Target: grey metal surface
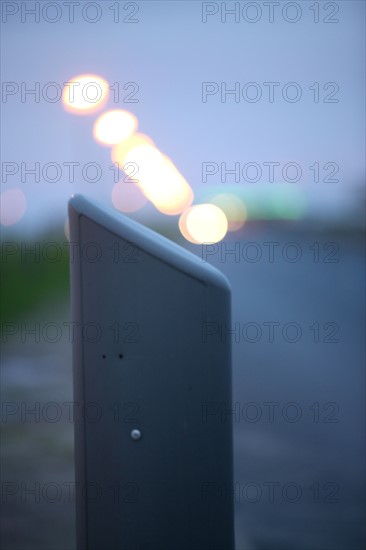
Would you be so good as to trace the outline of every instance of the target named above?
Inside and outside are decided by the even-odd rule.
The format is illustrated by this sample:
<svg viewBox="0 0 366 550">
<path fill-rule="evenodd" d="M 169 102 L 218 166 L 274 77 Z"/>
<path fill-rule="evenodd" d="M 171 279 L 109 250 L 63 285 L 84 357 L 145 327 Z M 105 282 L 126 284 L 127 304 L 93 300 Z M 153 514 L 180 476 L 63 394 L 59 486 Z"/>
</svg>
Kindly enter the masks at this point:
<svg viewBox="0 0 366 550">
<path fill-rule="evenodd" d="M 75 417 L 75 439 L 77 498 L 77 537 L 79 550 L 124 549 L 230 549 L 234 547 L 233 509 L 232 430 L 230 414 L 224 418 L 207 414 L 208 409 L 224 402 L 229 409 L 231 402 L 231 357 L 229 340 L 220 338 L 219 332 L 209 338 L 204 338 L 206 323 L 230 325 L 230 286 L 223 275 L 176 245 L 124 217 L 103 209 L 83 197 L 74 197 L 69 204 L 71 242 L 75 253 L 71 260 L 72 299 L 73 321 L 83 328 L 74 342 L 74 400 L 82 405 Z M 131 434 L 136 430 L 140 431 L 140 438 Z"/>
</svg>

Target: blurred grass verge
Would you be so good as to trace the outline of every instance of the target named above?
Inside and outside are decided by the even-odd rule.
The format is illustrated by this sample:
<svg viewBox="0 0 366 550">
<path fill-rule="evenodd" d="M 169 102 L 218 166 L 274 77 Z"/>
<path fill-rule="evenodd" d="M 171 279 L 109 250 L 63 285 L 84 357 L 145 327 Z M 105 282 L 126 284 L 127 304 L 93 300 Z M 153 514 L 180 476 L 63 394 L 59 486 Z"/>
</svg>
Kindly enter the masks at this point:
<svg viewBox="0 0 366 550">
<path fill-rule="evenodd" d="M 2 240 L 1 247 L 1 322 L 13 322 L 24 316 L 31 310 L 49 300 L 69 299 L 69 246 L 62 231 L 53 232 L 42 235 L 40 239 L 25 241 L 17 238 Z"/>
</svg>

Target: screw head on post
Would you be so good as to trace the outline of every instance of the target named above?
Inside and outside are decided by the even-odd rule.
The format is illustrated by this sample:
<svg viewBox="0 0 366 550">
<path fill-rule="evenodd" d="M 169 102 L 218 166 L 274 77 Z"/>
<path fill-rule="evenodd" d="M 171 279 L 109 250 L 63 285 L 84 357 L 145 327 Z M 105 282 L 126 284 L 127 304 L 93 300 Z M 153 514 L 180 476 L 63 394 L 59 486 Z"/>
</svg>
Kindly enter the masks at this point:
<svg viewBox="0 0 366 550">
<path fill-rule="evenodd" d="M 142 435 L 139 429 L 133 429 L 130 434 L 132 439 L 136 441 L 141 439 Z"/>
</svg>

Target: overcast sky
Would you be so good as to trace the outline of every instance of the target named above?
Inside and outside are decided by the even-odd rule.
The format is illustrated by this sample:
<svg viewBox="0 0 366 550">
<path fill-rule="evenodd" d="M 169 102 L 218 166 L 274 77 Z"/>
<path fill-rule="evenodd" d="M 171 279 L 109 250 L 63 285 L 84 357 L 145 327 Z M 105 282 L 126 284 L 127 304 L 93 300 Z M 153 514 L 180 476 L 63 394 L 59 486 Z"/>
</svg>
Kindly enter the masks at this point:
<svg viewBox="0 0 366 550">
<path fill-rule="evenodd" d="M 107 108 L 126 108 L 139 118 L 139 130 L 149 135 L 163 152 L 169 155 L 195 190 L 219 184 L 220 176 L 202 182 L 202 162 L 235 164 L 278 162 L 282 165 L 296 161 L 303 169 L 303 176 L 299 184 L 324 198 L 339 193 L 350 194 L 352 186 L 364 184 L 364 1 L 279 3 L 239 3 L 240 11 L 235 15 L 221 14 L 221 3 L 181 2 L 106 2 L 80 2 L 75 6 L 74 23 L 70 23 L 70 9 L 66 2 L 56 2 L 58 9 L 49 6 L 36 24 L 34 16 L 21 12 L 21 2 L 3 2 L 2 81 L 19 87 L 19 93 L 2 97 L 2 162 L 16 162 L 20 171 L 3 182 L 3 188 L 20 187 L 27 196 L 28 209 L 22 223 L 33 228 L 48 219 L 66 218 L 66 201 L 73 192 L 82 192 L 109 204 L 113 180 L 109 150 L 95 143 L 92 136 L 92 125 L 98 115 L 79 117 L 64 111 L 61 102 L 48 102 L 41 96 L 38 104 L 30 94 L 21 102 L 21 87 L 33 88 L 38 81 L 41 89 L 50 82 L 64 83 L 77 74 L 90 72 L 103 76 L 112 85 L 117 82 L 121 93 L 119 104 L 111 97 Z M 28 164 L 58 162 L 63 169 L 62 177 L 58 183 L 36 182 L 30 174 L 21 182 L 21 162 Z M 75 170 L 75 183 L 70 183 L 65 162 L 97 162 L 103 171 L 102 179 L 94 184 L 82 181 L 81 170 Z M 339 184 L 314 183 L 310 168 L 316 161 L 322 165 L 331 161 L 339 166 Z M 222 101 L 221 92 L 234 88 L 238 81 L 240 93 L 239 100 L 231 93 Z M 207 88 L 212 94 L 202 101 L 202 82 L 214 83 Z M 137 103 L 122 103 L 135 87 Z M 260 183 L 239 182 L 238 186 L 266 184 L 264 171 Z M 256 90 L 263 95 L 258 102 L 249 102 Z M 273 103 L 269 100 L 270 82 L 275 82 Z M 296 89 L 302 93 L 298 102 L 291 102 Z M 227 9 L 234 8 L 235 2 L 228 2 Z M 94 23 L 83 20 L 95 18 L 101 18 Z M 125 83 L 136 83 L 124 90 Z M 27 7 L 31 9 L 35 2 L 27 2 Z M 248 82 L 255 82 L 256 86 L 246 87 Z M 285 87 L 295 81 L 296 86 Z"/>
</svg>

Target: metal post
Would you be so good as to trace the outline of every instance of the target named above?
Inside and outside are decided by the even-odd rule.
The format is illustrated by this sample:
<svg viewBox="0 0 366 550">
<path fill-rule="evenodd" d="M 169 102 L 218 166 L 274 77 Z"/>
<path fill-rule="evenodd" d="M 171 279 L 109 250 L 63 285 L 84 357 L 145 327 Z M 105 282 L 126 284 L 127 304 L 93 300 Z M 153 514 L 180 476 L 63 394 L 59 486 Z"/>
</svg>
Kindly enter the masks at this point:
<svg viewBox="0 0 366 550">
<path fill-rule="evenodd" d="M 175 244 L 137 223 L 82 196 L 75 196 L 69 202 L 72 304 L 75 335 L 73 354 L 74 372 L 76 479 L 77 493 L 77 550 L 191 550 L 230 550 L 234 549 L 232 434 L 230 415 L 220 413 L 231 408 L 231 361 L 230 340 L 223 337 L 220 327 L 230 327 L 230 286 L 221 273 Z"/>
</svg>

